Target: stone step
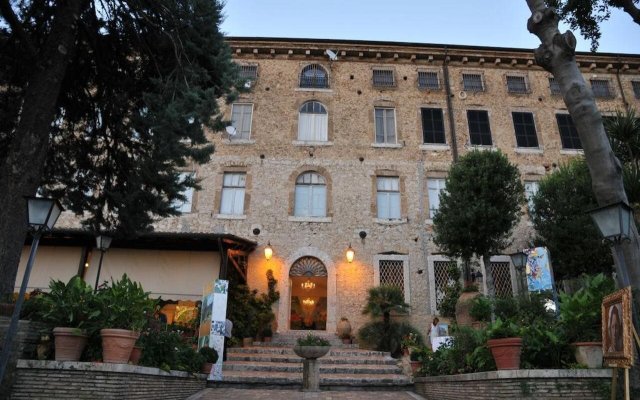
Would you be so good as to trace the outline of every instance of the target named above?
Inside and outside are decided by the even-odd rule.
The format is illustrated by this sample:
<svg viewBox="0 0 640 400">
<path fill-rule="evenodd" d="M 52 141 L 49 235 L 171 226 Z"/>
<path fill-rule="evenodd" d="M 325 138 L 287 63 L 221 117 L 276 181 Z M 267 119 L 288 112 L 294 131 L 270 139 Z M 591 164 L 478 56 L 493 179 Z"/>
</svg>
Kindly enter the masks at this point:
<svg viewBox="0 0 640 400">
<path fill-rule="evenodd" d="M 320 378 L 320 386 L 331 386 L 350 387 L 367 386 L 404 387 L 413 385 L 408 376 L 400 374 L 341 374 L 321 373 Z M 297 386 L 301 385 L 302 379 L 302 372 L 271 372 L 268 374 L 256 374 L 252 371 L 230 371 L 224 370 L 222 384 L 227 383 L 278 385 L 292 385 Z"/>
<path fill-rule="evenodd" d="M 295 363 L 302 364 L 302 358 L 295 355 L 283 354 L 263 354 L 241 353 L 233 353 L 229 352 L 227 355 L 227 361 L 245 361 L 260 362 L 283 363 Z M 359 364 L 382 365 L 397 365 L 397 361 L 390 357 L 336 357 L 326 356 L 320 359 L 323 364 Z"/>
<path fill-rule="evenodd" d="M 266 347 L 264 348 L 273 347 L 292 347 L 296 344 L 296 340 L 286 341 L 278 340 L 280 341 L 262 342 L 256 341 L 252 342 L 252 347 Z M 345 344 L 341 342 L 330 341 L 332 348 L 351 349 L 358 349 L 360 345 L 356 344 Z"/>
<path fill-rule="evenodd" d="M 326 364 L 320 363 L 320 374 L 327 374 L 399 374 L 403 371 L 396 365 L 389 365 L 349 364 Z M 244 361 L 228 361 L 224 364 L 223 371 L 243 371 L 276 372 L 302 372 L 302 363 L 280 363 L 266 362 Z"/>
<path fill-rule="evenodd" d="M 228 354 L 283 354 L 290 355 L 295 354 L 292 346 L 271 346 L 267 347 L 254 346 L 254 347 L 228 348 Z M 354 356 L 358 357 L 367 356 L 371 356 L 390 357 L 390 353 L 378 351 L 355 348 L 333 348 L 333 346 L 327 356 L 342 356 L 347 357 Z"/>
</svg>

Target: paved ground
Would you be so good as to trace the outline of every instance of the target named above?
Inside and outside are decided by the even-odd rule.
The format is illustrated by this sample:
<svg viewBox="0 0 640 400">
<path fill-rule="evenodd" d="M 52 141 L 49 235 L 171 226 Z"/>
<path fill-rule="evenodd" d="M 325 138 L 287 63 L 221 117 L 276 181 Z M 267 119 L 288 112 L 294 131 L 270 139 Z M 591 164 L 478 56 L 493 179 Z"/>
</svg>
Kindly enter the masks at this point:
<svg viewBox="0 0 640 400">
<path fill-rule="evenodd" d="M 219 388 L 208 388 L 188 398 L 188 400 L 297 400 L 369 400 L 374 398 L 377 400 L 424 400 L 424 398 L 412 392 L 394 391 L 387 392 L 379 391 L 328 391 L 311 393 L 294 390 L 276 390 L 254 389 Z"/>
</svg>

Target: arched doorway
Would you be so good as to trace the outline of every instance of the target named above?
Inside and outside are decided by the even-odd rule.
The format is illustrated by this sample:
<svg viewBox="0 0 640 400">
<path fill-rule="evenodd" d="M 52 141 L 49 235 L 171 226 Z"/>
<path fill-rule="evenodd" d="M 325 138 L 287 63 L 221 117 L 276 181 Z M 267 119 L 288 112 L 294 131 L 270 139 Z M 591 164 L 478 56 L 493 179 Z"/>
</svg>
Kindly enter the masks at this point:
<svg viewBox="0 0 640 400">
<path fill-rule="evenodd" d="M 327 318 L 327 269 L 323 263 L 317 258 L 309 256 L 298 258 L 290 268 L 289 276 L 290 280 L 290 309 L 289 328 L 292 330 L 326 330 Z"/>
</svg>

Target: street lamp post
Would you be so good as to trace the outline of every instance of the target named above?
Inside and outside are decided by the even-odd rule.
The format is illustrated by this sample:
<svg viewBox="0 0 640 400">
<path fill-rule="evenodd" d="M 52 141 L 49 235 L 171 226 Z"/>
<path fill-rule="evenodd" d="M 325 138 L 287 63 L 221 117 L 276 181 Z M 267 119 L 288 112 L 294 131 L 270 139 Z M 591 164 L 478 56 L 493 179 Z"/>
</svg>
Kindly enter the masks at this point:
<svg viewBox="0 0 640 400">
<path fill-rule="evenodd" d="M 513 264 L 517 272 L 517 276 L 518 292 L 521 293 L 524 291 L 523 282 L 523 274 L 527 261 L 527 254 L 521 251 L 522 252 L 517 252 L 510 255 Z"/>
<path fill-rule="evenodd" d="M 63 209 L 59 202 L 54 199 L 38 197 L 26 197 L 27 203 L 27 222 L 33 237 L 30 253 L 26 268 L 24 273 L 20 290 L 12 316 L 0 357 L 0 382 L 3 381 L 10 356 L 12 342 L 17 330 L 20 314 L 34 261 L 40 238 L 43 233 L 52 229 Z"/>
<path fill-rule="evenodd" d="M 110 246 L 112 241 L 112 237 L 100 234 L 96 238 L 96 246 L 100 251 L 100 256 L 96 278 L 95 282 L 94 291 L 97 291 L 98 286 L 100 277 L 102 264 L 104 253 L 108 250 Z"/>
</svg>

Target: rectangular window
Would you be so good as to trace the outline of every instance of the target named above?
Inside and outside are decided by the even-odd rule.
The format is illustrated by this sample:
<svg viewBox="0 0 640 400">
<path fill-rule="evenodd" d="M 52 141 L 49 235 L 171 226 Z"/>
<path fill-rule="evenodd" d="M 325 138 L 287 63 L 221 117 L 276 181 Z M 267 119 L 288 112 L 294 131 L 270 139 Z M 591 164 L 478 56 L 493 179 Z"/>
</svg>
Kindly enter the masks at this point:
<svg viewBox="0 0 640 400">
<path fill-rule="evenodd" d="M 185 201 L 178 200 L 174 200 L 171 206 L 181 213 L 190 213 L 192 210 L 192 204 L 194 189 L 191 186 L 180 193 L 185 197 Z M 179 181 L 183 182 L 188 179 L 193 178 L 195 174 L 194 172 L 184 172 L 179 174 Z"/>
<path fill-rule="evenodd" d="M 376 87 L 394 87 L 395 85 L 394 74 L 394 70 L 384 69 L 373 69 L 373 85 Z"/>
<path fill-rule="evenodd" d="M 524 183 L 525 195 L 525 199 L 526 199 L 530 215 L 532 213 L 534 209 L 533 198 L 537 192 L 539 187 L 539 183 L 536 181 L 525 181 Z"/>
<path fill-rule="evenodd" d="M 383 144 L 396 144 L 395 118 L 395 108 L 375 108 L 375 125 L 376 143 Z"/>
<path fill-rule="evenodd" d="M 252 114 L 253 104 L 249 103 L 233 103 L 232 106 L 232 125 L 236 130 L 236 134 L 231 138 L 236 139 L 249 139 L 250 137 L 252 120 Z"/>
<path fill-rule="evenodd" d="M 457 262 L 441 256 L 431 256 L 428 258 L 429 274 L 429 278 L 431 297 L 432 313 L 439 313 L 442 304 L 446 297 L 448 291 L 454 286 L 456 282 L 452 277 L 451 270 L 459 268 Z"/>
<path fill-rule="evenodd" d="M 244 215 L 244 203 L 246 180 L 246 173 L 224 173 L 221 200 L 220 214 L 231 215 Z"/>
<path fill-rule="evenodd" d="M 377 218 L 382 219 L 400 219 L 401 217 L 400 195 L 399 182 L 399 177 L 377 177 Z"/>
<path fill-rule="evenodd" d="M 525 76 L 507 76 L 507 87 L 509 93 L 514 93 L 521 94 L 528 93 L 527 81 Z"/>
<path fill-rule="evenodd" d="M 510 262 L 507 261 L 503 262 L 491 261 L 490 263 L 492 275 L 493 275 L 495 290 L 495 294 L 496 298 L 506 298 L 513 297 L 514 292 L 513 291 L 512 283 L 511 266 Z"/>
<path fill-rule="evenodd" d="M 239 66 L 240 70 L 239 74 L 241 79 L 246 81 L 247 80 L 253 81 L 257 79 L 257 65 L 241 65 Z"/>
<path fill-rule="evenodd" d="M 409 257 L 406 255 L 375 255 L 373 260 L 374 272 L 374 286 L 385 285 L 398 287 L 403 293 L 405 302 L 410 302 L 410 290 Z"/>
<path fill-rule="evenodd" d="M 513 112 L 512 115 L 513 121 L 517 144 L 517 147 L 523 147 L 538 148 L 538 143 L 535 125 L 532 113 L 526 112 Z"/>
<path fill-rule="evenodd" d="M 600 98 L 608 98 L 612 97 L 612 95 L 609 84 L 609 80 L 595 79 L 590 80 L 592 90 L 595 97 Z"/>
<path fill-rule="evenodd" d="M 552 95 L 561 95 L 561 91 L 560 86 L 558 82 L 555 78 L 556 77 L 550 77 L 548 78 L 549 82 L 549 88 Z"/>
<path fill-rule="evenodd" d="M 465 91 L 474 92 L 484 91 L 483 79 L 481 74 L 463 74 L 463 88 Z"/>
<path fill-rule="evenodd" d="M 471 145 L 475 145 L 492 146 L 492 141 L 488 113 L 487 111 L 479 110 L 468 110 L 467 112 L 470 140 Z"/>
<path fill-rule="evenodd" d="M 556 117 L 561 139 L 563 149 L 583 149 L 576 129 L 569 114 L 556 114 Z"/>
<path fill-rule="evenodd" d="M 632 81 L 632 88 L 636 99 L 640 99 L 640 81 Z"/>
<path fill-rule="evenodd" d="M 423 143 L 428 144 L 446 144 L 445 138 L 444 125 L 443 113 L 442 109 L 436 108 L 421 108 L 423 135 Z"/>
<path fill-rule="evenodd" d="M 428 190 L 429 212 L 429 218 L 432 219 L 434 218 L 439 208 L 440 204 L 440 195 L 445 189 L 445 179 L 439 179 L 429 178 L 427 181 Z"/>
<path fill-rule="evenodd" d="M 418 71 L 418 87 L 422 89 L 435 90 L 440 90 L 440 85 L 439 80 L 437 72 L 427 71 Z"/>
</svg>

